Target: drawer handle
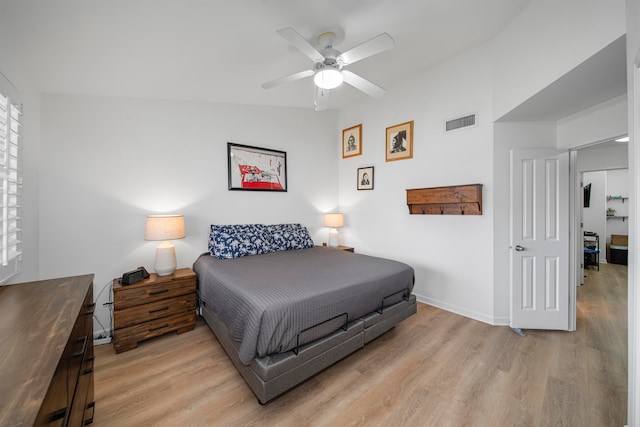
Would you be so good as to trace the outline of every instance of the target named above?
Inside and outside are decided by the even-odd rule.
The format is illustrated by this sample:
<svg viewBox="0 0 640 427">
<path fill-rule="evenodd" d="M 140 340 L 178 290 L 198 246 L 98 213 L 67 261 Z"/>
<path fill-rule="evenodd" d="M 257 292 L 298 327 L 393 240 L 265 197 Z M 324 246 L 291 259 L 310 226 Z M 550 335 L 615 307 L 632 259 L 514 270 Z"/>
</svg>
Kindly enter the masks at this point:
<svg viewBox="0 0 640 427">
<path fill-rule="evenodd" d="M 168 289 L 161 289 L 163 290 L 151 291 L 150 290 L 149 295 L 152 296 L 168 292 Z"/>
<path fill-rule="evenodd" d="M 87 405 L 88 410 L 89 409 L 92 409 L 91 417 L 85 420 L 83 424 L 85 426 L 93 423 L 93 420 L 95 412 L 95 402 L 92 402 Z"/>
<path fill-rule="evenodd" d="M 69 407 L 67 407 L 54 411 L 51 415 L 49 422 L 52 422 L 60 419 L 64 419 L 62 425 L 66 425 L 67 424 L 67 420 Z"/>
<path fill-rule="evenodd" d="M 91 303 L 93 304 L 88 305 L 88 310 L 83 314 L 86 315 L 93 315 L 95 310 L 96 303 Z"/>
<path fill-rule="evenodd" d="M 84 337 L 78 339 L 78 341 L 83 341 L 82 351 L 75 353 L 71 355 L 71 358 L 75 358 L 78 357 L 83 356 L 86 351 L 87 344 L 88 340 L 88 336 L 84 336 Z"/>
<path fill-rule="evenodd" d="M 165 325 L 153 328 L 149 328 L 149 332 L 152 332 L 157 330 L 162 329 L 169 327 L 169 324 L 165 324 Z"/>
<path fill-rule="evenodd" d="M 158 312 L 165 311 L 169 309 L 169 307 L 163 307 L 163 308 L 151 310 L 148 311 L 149 314 L 157 313 Z"/>
<path fill-rule="evenodd" d="M 91 362 L 91 366 L 84 371 L 83 374 L 85 375 L 89 374 L 93 372 L 94 360 L 94 356 L 89 356 L 91 357 L 87 358 L 87 362 Z"/>
</svg>

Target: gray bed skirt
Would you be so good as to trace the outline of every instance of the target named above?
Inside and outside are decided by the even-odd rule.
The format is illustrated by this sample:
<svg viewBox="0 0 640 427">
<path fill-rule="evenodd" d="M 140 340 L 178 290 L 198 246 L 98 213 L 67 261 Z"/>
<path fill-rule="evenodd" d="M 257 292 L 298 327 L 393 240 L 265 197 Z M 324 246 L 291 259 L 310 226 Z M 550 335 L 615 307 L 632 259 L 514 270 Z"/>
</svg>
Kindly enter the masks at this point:
<svg viewBox="0 0 640 427">
<path fill-rule="evenodd" d="M 226 325 L 218 319 L 216 315 L 205 306 L 202 307 L 202 315 L 235 366 L 258 399 L 260 403 L 264 404 L 359 349 L 392 328 L 401 321 L 416 313 L 416 298 L 411 294 L 408 299 L 384 308 L 381 313 L 377 311 L 349 323 L 344 327 L 327 336 L 301 346 L 297 352 L 293 351 L 265 356 L 254 360 L 249 366 L 241 362 L 238 356 L 239 343 L 231 339 Z"/>
</svg>

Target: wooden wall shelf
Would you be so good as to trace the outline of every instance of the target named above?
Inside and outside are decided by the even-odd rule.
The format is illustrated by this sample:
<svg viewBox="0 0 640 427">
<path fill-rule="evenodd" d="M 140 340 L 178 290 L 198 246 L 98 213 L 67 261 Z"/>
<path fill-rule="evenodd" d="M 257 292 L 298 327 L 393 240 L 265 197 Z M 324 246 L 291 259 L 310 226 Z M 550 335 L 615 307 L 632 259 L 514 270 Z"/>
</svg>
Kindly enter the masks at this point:
<svg viewBox="0 0 640 427">
<path fill-rule="evenodd" d="M 450 215 L 482 215 L 482 184 L 465 185 L 441 187 L 414 189 L 407 189 L 407 203 L 410 214 L 427 214 Z"/>
</svg>

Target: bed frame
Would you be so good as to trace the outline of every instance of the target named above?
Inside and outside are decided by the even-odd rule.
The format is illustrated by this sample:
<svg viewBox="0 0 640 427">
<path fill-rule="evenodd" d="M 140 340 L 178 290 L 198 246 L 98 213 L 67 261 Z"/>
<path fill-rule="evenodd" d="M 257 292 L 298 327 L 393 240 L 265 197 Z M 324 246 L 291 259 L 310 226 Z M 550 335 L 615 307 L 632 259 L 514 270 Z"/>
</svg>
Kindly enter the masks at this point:
<svg viewBox="0 0 640 427">
<path fill-rule="evenodd" d="M 390 306 L 381 308 L 361 318 L 349 322 L 344 315 L 343 326 L 333 333 L 285 353 L 274 354 L 256 359 L 249 365 L 242 363 L 238 356 L 239 343 L 232 339 L 225 324 L 203 302 L 201 314 L 246 382 L 257 397 L 260 403 L 264 404 L 342 359 L 389 330 L 401 321 L 416 313 L 416 299 L 414 295 L 410 295 L 405 299 Z M 330 318 L 327 322 L 335 320 Z"/>
</svg>

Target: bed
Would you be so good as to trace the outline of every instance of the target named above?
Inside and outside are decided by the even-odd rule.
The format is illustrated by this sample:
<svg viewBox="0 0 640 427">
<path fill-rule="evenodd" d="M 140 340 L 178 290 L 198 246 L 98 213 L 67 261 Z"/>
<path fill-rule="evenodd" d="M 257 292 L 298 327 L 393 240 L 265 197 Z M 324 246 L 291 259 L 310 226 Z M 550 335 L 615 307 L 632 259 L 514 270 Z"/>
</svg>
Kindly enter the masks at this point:
<svg viewBox="0 0 640 427">
<path fill-rule="evenodd" d="M 193 265 L 196 273 L 201 314 L 232 361 L 260 402 L 264 404 L 362 347 L 416 312 L 416 300 L 413 294 L 414 272 L 410 266 L 400 262 L 322 247 L 315 247 L 305 227 L 298 224 L 261 225 L 253 224 L 237 226 L 211 226 L 208 252 L 200 256 Z"/>
</svg>

